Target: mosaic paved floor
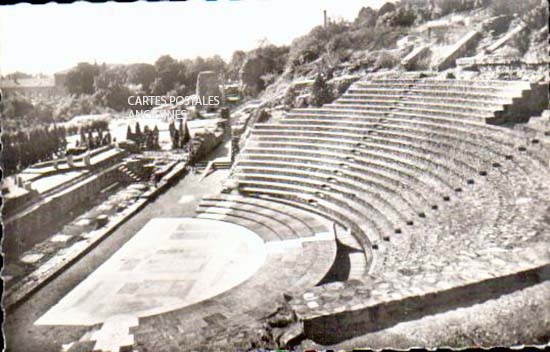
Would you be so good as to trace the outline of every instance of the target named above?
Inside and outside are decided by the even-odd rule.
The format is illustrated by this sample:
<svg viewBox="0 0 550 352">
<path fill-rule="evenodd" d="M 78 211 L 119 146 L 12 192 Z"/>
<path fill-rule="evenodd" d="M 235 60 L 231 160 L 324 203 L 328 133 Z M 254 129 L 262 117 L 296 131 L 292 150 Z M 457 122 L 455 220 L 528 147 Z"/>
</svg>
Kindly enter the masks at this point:
<svg viewBox="0 0 550 352">
<path fill-rule="evenodd" d="M 136 318 L 169 311 L 187 306 L 219 294 L 241 283 L 254 274 L 266 259 L 266 248 L 260 238 L 252 232 L 238 225 L 202 219 L 182 218 L 155 218 L 148 223 L 116 253 L 35 322 L 38 325 L 89 325 L 121 319 L 132 320 Z"/>
</svg>

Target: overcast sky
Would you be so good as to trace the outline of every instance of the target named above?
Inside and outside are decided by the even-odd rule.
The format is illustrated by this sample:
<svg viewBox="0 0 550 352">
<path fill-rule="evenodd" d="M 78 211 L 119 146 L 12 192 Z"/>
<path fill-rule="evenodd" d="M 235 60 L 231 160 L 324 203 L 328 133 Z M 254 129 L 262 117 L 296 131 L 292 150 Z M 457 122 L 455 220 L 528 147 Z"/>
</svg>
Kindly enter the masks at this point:
<svg viewBox="0 0 550 352">
<path fill-rule="evenodd" d="M 275 44 L 289 44 L 295 38 L 306 33 L 316 25 L 321 24 L 323 19 L 322 10 L 326 9 L 330 17 L 354 20 L 362 6 L 379 7 L 385 0 L 222 0 L 215 1 L 191 0 L 186 2 L 158 3 L 138 2 L 127 4 L 114 3 L 94 4 L 83 2 L 62 5 L 56 4 L 36 5 L 22 4 L 0 7 L 0 74 L 7 74 L 17 70 L 30 73 L 52 73 L 69 68 L 80 62 L 116 63 L 153 62 L 161 55 L 168 54 L 178 59 L 218 54 L 227 60 L 236 49 L 249 50 L 255 48 L 263 37 Z"/>
</svg>

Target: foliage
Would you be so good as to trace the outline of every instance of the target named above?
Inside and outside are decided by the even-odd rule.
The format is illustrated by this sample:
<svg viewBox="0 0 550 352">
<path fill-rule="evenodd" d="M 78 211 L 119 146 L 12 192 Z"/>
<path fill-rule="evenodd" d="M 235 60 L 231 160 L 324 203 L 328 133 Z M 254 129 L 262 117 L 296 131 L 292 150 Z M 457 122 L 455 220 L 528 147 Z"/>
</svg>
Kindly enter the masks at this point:
<svg viewBox="0 0 550 352">
<path fill-rule="evenodd" d="M 185 148 L 188 143 L 191 139 L 191 137 L 188 129 L 187 122 L 180 118 L 178 128 L 173 120 L 169 125 L 169 131 L 173 149 Z"/>
<path fill-rule="evenodd" d="M 417 22 L 417 17 L 418 13 L 412 8 L 399 7 L 399 8 L 392 12 L 388 12 L 382 16 L 378 16 L 377 24 L 378 26 L 383 25 L 393 27 L 409 27 L 413 25 Z"/>
<path fill-rule="evenodd" d="M 131 126 L 128 124 L 126 139 L 134 142 L 139 149 L 140 150 L 160 150 L 159 139 L 159 130 L 157 125 L 152 130 L 146 125 L 142 132 L 139 122 L 136 122 L 135 128 L 135 132 L 132 132 Z"/>
<path fill-rule="evenodd" d="M 16 96 L 3 102 L 2 107 L 2 116 L 10 118 L 32 118 L 34 114 L 34 107 L 32 103 L 26 98 L 21 96 Z"/>
<path fill-rule="evenodd" d="M 392 12 L 396 10 L 396 6 L 395 4 L 390 2 L 387 2 L 379 8 L 377 15 L 378 17 L 383 16 L 388 13 Z"/>
<path fill-rule="evenodd" d="M 283 99 L 283 103 L 286 109 L 291 109 L 295 107 L 295 102 L 298 95 L 295 88 L 291 87 L 289 87 L 286 91 Z"/>
<path fill-rule="evenodd" d="M 435 4 L 436 8 L 434 12 L 432 17 L 437 18 L 435 17 L 444 16 L 448 14 L 453 13 L 472 10 L 478 6 L 482 5 L 484 1 L 474 0 L 435 0 L 434 4 Z M 501 1 L 498 0 L 494 2 Z"/>
<path fill-rule="evenodd" d="M 92 65 L 88 63 L 79 63 L 76 67 L 70 70 L 67 74 L 65 84 L 67 89 L 69 93 L 79 95 L 84 94 L 88 94 L 90 95 L 94 93 L 94 79 L 99 73 L 99 67 L 96 65 Z"/>
<path fill-rule="evenodd" d="M 239 73 L 241 68 L 244 63 L 246 58 L 246 54 L 243 50 L 238 50 L 233 53 L 230 61 L 227 67 L 227 78 L 231 80 L 237 80 L 239 77 Z"/>
<path fill-rule="evenodd" d="M 374 27 L 376 24 L 377 17 L 378 15 L 376 11 L 369 7 L 363 7 L 360 11 L 357 17 L 354 22 L 354 27 Z"/>
<path fill-rule="evenodd" d="M 155 66 L 145 63 L 140 63 L 131 65 L 127 69 L 127 82 L 133 84 L 140 85 L 142 90 L 145 94 L 149 94 L 150 92 L 151 85 L 157 77 L 157 72 Z"/>
<path fill-rule="evenodd" d="M 54 114 L 53 118 L 57 121 L 67 121 L 75 116 L 93 114 L 104 112 L 104 109 L 98 106 L 92 95 L 82 95 L 80 96 L 74 96 L 63 99 L 57 103 L 54 110 Z"/>
<path fill-rule="evenodd" d="M 314 82 L 312 86 L 311 97 L 311 104 L 314 106 L 319 107 L 325 104 L 331 103 L 334 99 L 334 96 L 330 87 L 327 83 L 325 78 L 320 73 L 316 77 Z"/>
<path fill-rule="evenodd" d="M 126 71 L 122 68 L 110 68 L 102 71 L 94 80 L 94 100 L 102 106 L 111 108 L 117 111 L 122 111 L 128 109 L 128 97 L 132 95 L 132 93 L 126 85 L 127 77 Z"/>
<path fill-rule="evenodd" d="M 335 85 L 335 89 L 337 96 L 340 96 L 345 93 L 348 89 L 357 79 L 358 78 L 351 78 L 349 79 L 344 79 L 337 81 Z"/>
<path fill-rule="evenodd" d="M 386 51 L 381 51 L 379 54 L 377 59 L 374 65 L 376 70 L 377 69 L 388 68 L 392 68 L 398 65 L 399 63 L 399 59 L 394 55 Z"/>
<path fill-rule="evenodd" d="M 151 90 L 154 95 L 163 95 L 176 87 L 176 83 L 184 81 L 186 73 L 185 70 L 185 65 L 181 62 L 177 61 L 168 55 L 162 55 L 154 64 L 157 73 L 157 77 L 153 83 Z"/>
<path fill-rule="evenodd" d="M 13 132 L 3 132 L 1 138 L 3 147 L 2 154 L 2 165 L 3 171 L 8 175 L 13 174 L 20 170 L 38 162 L 49 160 L 56 154 L 61 153 L 66 146 L 66 129 L 55 127 L 51 128 L 41 127 Z"/>
<path fill-rule="evenodd" d="M 325 51 L 325 49 L 331 39 L 340 34 L 347 33 L 350 29 L 350 24 L 343 22 L 337 22 L 331 23 L 326 27 L 320 26 L 315 27 L 306 35 L 294 40 L 290 48 L 289 55 L 289 60 L 295 65 L 302 65 L 313 61 L 319 58 Z"/>
<path fill-rule="evenodd" d="M 526 15 L 529 11 L 536 8 L 543 3 L 541 0 L 524 0 L 520 1 L 514 0 L 498 0 L 490 2 L 489 8 L 493 11 L 494 15 L 510 15 L 517 14 L 520 16 Z M 545 1 L 544 3 L 547 8 L 547 4 Z"/>
</svg>

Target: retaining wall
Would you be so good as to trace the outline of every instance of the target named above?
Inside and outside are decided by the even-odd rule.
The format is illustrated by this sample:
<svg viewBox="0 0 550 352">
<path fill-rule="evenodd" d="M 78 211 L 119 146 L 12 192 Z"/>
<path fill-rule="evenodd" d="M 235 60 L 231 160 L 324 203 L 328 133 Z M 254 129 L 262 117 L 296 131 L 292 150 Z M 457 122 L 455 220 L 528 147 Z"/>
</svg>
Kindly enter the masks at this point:
<svg viewBox="0 0 550 352">
<path fill-rule="evenodd" d="M 92 175 L 73 185 L 61 191 L 38 202 L 34 205 L 9 219 L 4 222 L 4 240 L 3 251 L 10 256 L 18 256 L 29 249 L 34 245 L 44 240 L 57 229 L 72 220 L 71 212 L 89 206 L 101 190 L 121 180 L 122 175 L 116 165 L 97 174 Z"/>
</svg>

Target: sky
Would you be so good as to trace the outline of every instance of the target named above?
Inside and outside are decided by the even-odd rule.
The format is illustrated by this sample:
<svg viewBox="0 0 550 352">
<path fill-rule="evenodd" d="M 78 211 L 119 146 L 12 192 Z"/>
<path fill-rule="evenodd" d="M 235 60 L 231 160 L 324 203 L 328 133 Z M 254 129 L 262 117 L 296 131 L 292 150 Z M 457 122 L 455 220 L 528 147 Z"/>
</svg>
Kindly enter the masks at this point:
<svg viewBox="0 0 550 352">
<path fill-rule="evenodd" d="M 386 0 L 220 0 L 214 1 L 190 0 L 185 2 L 146 2 L 97 4 L 84 2 L 38 5 L 22 4 L 0 7 L 0 74 L 4 75 L 16 71 L 51 74 L 74 66 L 79 62 L 123 64 L 141 62 L 153 63 L 159 56 L 168 54 L 177 59 L 211 56 L 217 54 L 227 61 L 235 50 L 252 50 L 264 39 L 276 45 L 290 44 L 293 39 L 305 34 L 315 26 L 323 23 L 323 10 L 327 10 L 329 17 L 354 20 L 362 6 L 380 7 Z"/>
</svg>

